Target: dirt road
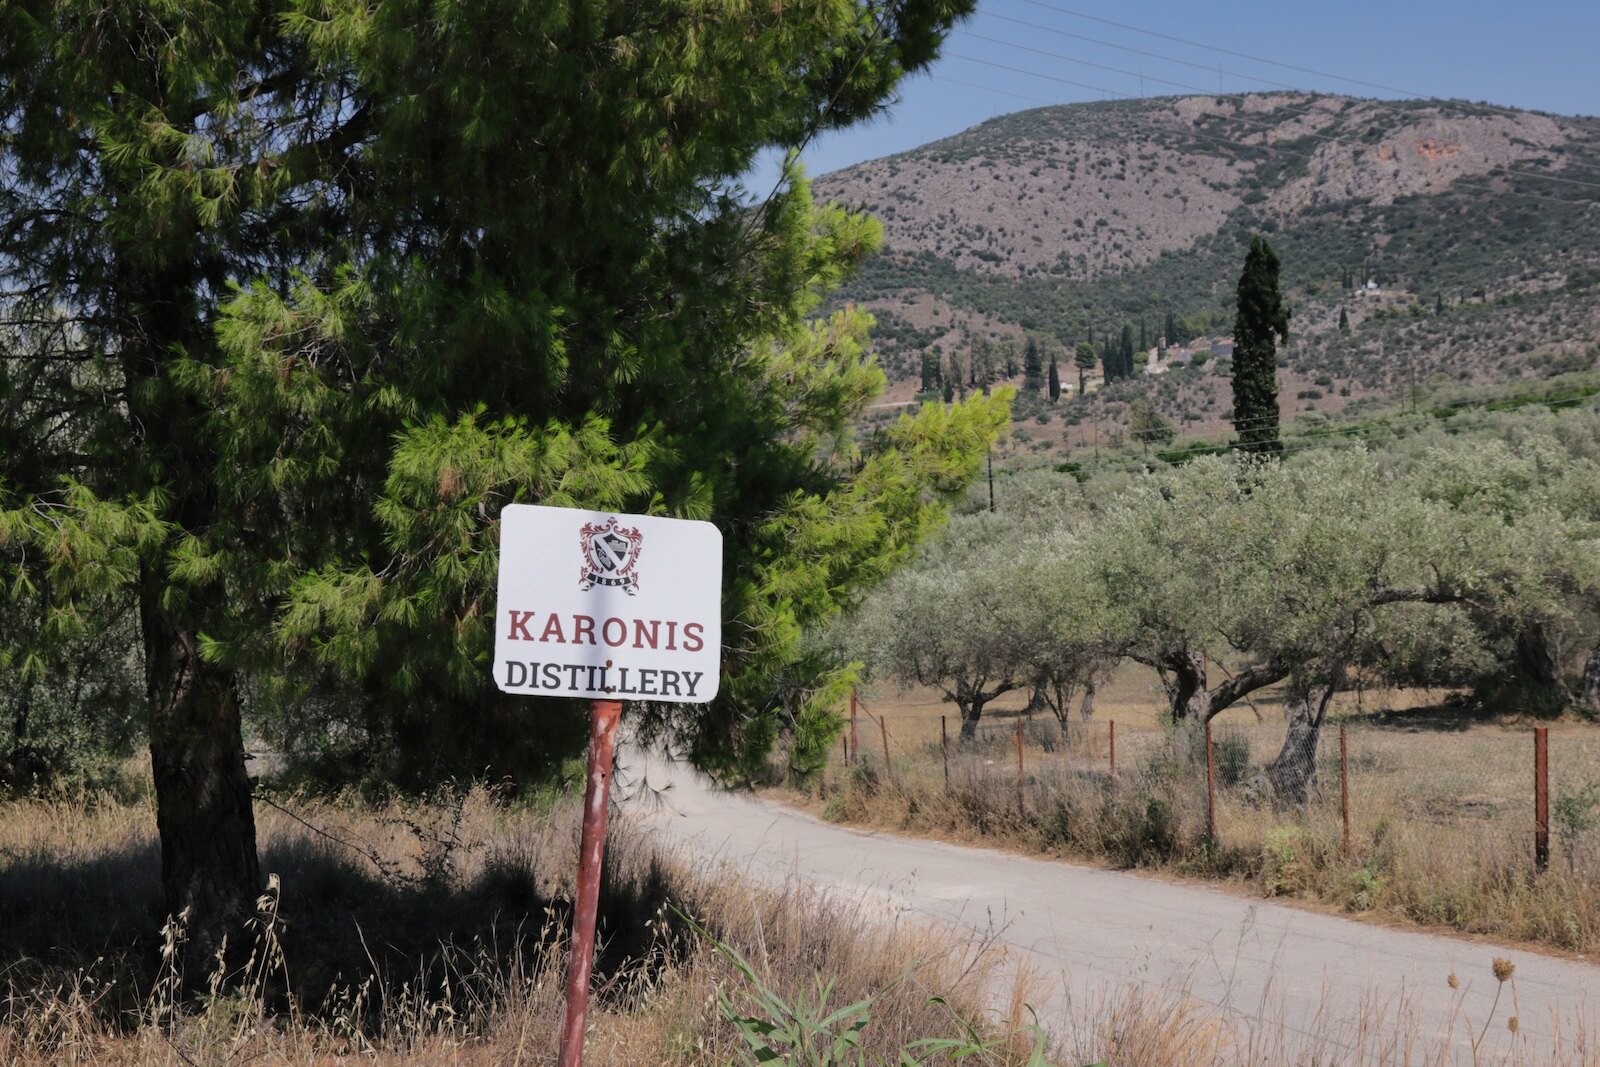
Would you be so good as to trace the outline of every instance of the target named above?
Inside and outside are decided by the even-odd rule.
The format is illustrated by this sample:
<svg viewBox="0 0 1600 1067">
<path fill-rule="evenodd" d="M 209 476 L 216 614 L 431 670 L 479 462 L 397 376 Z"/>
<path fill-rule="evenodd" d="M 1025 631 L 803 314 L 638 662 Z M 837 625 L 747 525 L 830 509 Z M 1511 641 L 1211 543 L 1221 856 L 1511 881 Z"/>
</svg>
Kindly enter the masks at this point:
<svg viewBox="0 0 1600 1067">
<path fill-rule="evenodd" d="M 715 789 L 680 765 L 630 750 L 624 757 L 623 782 L 646 782 L 663 803 L 628 801 L 651 826 L 703 863 L 725 862 L 749 877 L 795 879 L 856 899 L 865 894 L 880 901 L 887 915 L 915 917 L 996 934 L 1027 963 L 1038 979 L 1040 1022 L 1054 1034 L 1072 1034 L 1105 998 L 1133 988 L 1162 996 L 1179 990 L 1226 1013 L 1244 1028 L 1318 1046 L 1326 1053 L 1348 1050 L 1348 1062 L 1392 1062 L 1367 1058 L 1373 1042 L 1360 1034 L 1362 1023 L 1413 1042 L 1416 1052 L 1448 1040 L 1461 1063 L 1473 1063 L 1469 1039 L 1485 1029 L 1476 1063 L 1596 1063 L 1600 1050 L 1576 1051 L 1573 1040 L 1583 1021 L 1600 1021 L 1600 968 L 1495 944 L 1393 929 L 1316 913 L 1214 889 L 1056 861 L 838 827 L 768 801 Z M 1518 1033 L 1509 1032 L 1510 986 L 1491 1017 L 1497 984 L 1490 963 L 1497 955 L 1514 961 Z M 1559 1032 L 1568 1051 L 1551 1060 Z"/>
</svg>

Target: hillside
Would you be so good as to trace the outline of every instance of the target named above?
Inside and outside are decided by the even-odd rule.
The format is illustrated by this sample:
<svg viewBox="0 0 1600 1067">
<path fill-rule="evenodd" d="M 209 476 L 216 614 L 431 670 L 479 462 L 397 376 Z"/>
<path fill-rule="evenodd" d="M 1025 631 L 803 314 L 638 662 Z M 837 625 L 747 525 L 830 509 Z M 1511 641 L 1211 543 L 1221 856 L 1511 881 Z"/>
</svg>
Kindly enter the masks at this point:
<svg viewBox="0 0 1600 1067">
<path fill-rule="evenodd" d="M 1277 93 L 1067 105 L 1011 114 L 910 152 L 819 177 L 817 195 L 871 211 L 884 222 L 886 246 L 841 297 L 865 305 L 877 315 L 880 353 L 894 383 L 888 400 L 907 401 L 917 392 L 924 351 L 968 363 L 974 337 L 1037 337 L 1062 353 L 1062 382 L 1076 384 L 1069 350 L 1091 333 L 1096 342 L 1129 324 L 1143 352 L 1174 322 L 1175 342 L 1223 337 L 1231 330 L 1233 286 L 1251 234 L 1265 233 L 1280 253 L 1294 317 L 1280 382 L 1285 412 L 1337 413 L 1352 404 L 1417 396 L 1449 385 L 1498 383 L 1594 367 L 1600 351 L 1600 122 L 1460 103 L 1375 101 L 1323 95 Z M 1225 428 L 1231 402 L 1226 359 L 1205 359 L 1197 367 L 1169 359 L 1160 376 L 1139 377 L 1083 399 L 1065 395 L 1056 410 L 1028 395 L 1018 406 L 1030 432 L 1011 447 L 1051 452 L 1127 425 L 1130 403 L 1142 397 L 1184 434 Z"/>
</svg>

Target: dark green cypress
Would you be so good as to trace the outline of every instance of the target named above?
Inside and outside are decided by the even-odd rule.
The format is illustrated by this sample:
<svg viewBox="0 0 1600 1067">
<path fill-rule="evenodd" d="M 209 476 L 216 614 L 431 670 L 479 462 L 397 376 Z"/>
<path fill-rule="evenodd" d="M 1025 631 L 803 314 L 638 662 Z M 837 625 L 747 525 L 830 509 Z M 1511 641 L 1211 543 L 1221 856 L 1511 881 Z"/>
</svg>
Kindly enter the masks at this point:
<svg viewBox="0 0 1600 1067">
<path fill-rule="evenodd" d="M 1242 449 L 1253 452 L 1276 453 L 1281 451 L 1276 373 L 1276 339 L 1288 340 L 1289 309 L 1282 299 L 1279 280 L 1280 266 L 1278 257 L 1266 240 L 1257 235 L 1252 241 L 1238 284 L 1232 372 L 1235 429 Z"/>
<path fill-rule="evenodd" d="M 1037 339 L 1031 336 L 1027 339 L 1024 354 L 1024 371 L 1025 387 L 1031 390 L 1038 390 L 1044 382 L 1044 368 L 1042 352 Z"/>
<path fill-rule="evenodd" d="M 1085 394 L 1085 374 L 1095 365 L 1096 359 L 1092 343 L 1085 341 L 1077 345 L 1074 359 L 1074 363 L 1079 373 L 1078 394 L 1081 398 Z"/>
<path fill-rule="evenodd" d="M 1056 356 L 1052 353 L 1048 371 L 1048 394 L 1052 403 L 1057 402 L 1061 394 L 1061 385 Z"/>
</svg>

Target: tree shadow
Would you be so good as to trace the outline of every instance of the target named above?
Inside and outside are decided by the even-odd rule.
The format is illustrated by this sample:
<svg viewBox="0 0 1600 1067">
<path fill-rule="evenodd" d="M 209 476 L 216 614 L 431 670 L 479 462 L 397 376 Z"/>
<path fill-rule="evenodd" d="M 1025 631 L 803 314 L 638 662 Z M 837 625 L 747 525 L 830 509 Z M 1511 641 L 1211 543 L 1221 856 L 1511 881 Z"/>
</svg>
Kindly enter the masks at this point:
<svg viewBox="0 0 1600 1067">
<path fill-rule="evenodd" d="M 1463 733 L 1475 726 L 1496 724 L 1505 720 L 1502 714 L 1478 702 L 1456 701 L 1447 699 L 1434 704 L 1402 709 L 1383 709 L 1366 713 L 1350 721 L 1359 721 L 1362 726 L 1399 732 Z"/>
<path fill-rule="evenodd" d="M 275 841 L 261 852 L 261 871 L 279 876 L 277 940 L 285 965 L 266 993 L 275 1011 L 292 1005 L 311 1014 L 350 1010 L 349 992 L 367 983 L 377 992 L 367 1000 L 368 1021 L 376 1023 L 384 995 L 403 988 L 464 1012 L 484 1001 L 484 992 L 561 962 L 573 904 L 563 892 L 550 890 L 551 874 L 491 858 L 469 878 L 396 877 L 334 844 L 307 837 Z M 38 995 L 83 988 L 85 976 L 93 979 L 96 1012 L 109 1022 L 131 1025 L 164 975 L 159 849 L 152 840 L 82 854 L 52 855 L 43 850 L 0 858 L 0 1026 Z M 601 894 L 595 974 L 597 990 L 622 973 L 676 956 L 689 937 L 679 924 L 661 921 L 673 899 L 666 873 L 648 850 L 626 840 L 608 852 Z"/>
</svg>

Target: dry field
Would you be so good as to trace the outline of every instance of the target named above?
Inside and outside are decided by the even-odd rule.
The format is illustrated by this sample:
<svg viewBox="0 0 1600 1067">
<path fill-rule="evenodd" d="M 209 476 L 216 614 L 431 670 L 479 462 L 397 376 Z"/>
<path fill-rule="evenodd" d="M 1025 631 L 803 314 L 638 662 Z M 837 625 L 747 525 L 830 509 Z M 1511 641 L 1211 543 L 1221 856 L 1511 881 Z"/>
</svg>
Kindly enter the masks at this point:
<svg viewBox="0 0 1600 1067">
<path fill-rule="evenodd" d="M 24 1065 L 553 1064 L 562 943 L 575 831 L 572 809 L 504 806 L 482 787 L 461 794 L 375 807 L 353 801 L 279 797 L 259 808 L 263 869 L 274 875 L 250 964 L 197 996 L 163 963 L 173 930 L 160 934 L 152 812 L 147 801 L 102 798 L 0 804 L 0 1063 Z M 642 833 L 623 818 L 616 825 L 602 900 L 602 946 L 587 1057 L 594 1065 L 719 1065 L 751 1062 L 719 1008 L 719 997 L 748 1012 L 763 988 L 790 1002 L 830 981 L 835 1006 L 874 996 L 864 1040 L 869 1063 L 896 1063 L 903 1043 L 928 1036 L 961 1036 L 970 1022 L 995 1045 L 961 1064 L 1024 1065 L 1033 1052 L 1028 975 L 1016 975 L 993 941 L 887 919 L 866 904 L 798 886 L 753 887 L 728 870 L 696 868 L 682 858 L 655 855 Z M 1459 1061 L 1448 1045 L 1422 1034 L 1403 1004 L 1375 1004 L 1359 1018 L 1328 1020 L 1326 1033 L 1308 1035 L 1273 1021 L 1239 1017 L 1175 992 L 1107 988 L 1094 1003 L 1082 1004 L 1049 1056 L 1051 1063 L 1174 1067 L 1366 1064 L 1443 1065 Z M 695 915 L 750 962 L 760 986 L 672 915 L 670 902 Z M 1554 1063 L 1597 1064 L 1592 1036 L 1580 1026 Z M 1515 978 L 1505 1005 L 1487 1018 L 1460 1018 L 1462 1032 L 1507 1026 Z"/>
<path fill-rule="evenodd" d="M 1351 912 L 1521 940 L 1579 952 L 1600 950 L 1600 727 L 1563 721 L 1550 728 L 1551 864 L 1542 875 L 1534 870 L 1534 760 L 1532 723 L 1469 720 L 1440 707 L 1440 692 L 1391 691 L 1344 694 L 1336 703 L 1322 737 L 1314 794 L 1305 808 L 1280 808 L 1265 800 L 1260 770 L 1278 753 L 1284 734 L 1279 694 L 1271 692 L 1221 715 L 1213 726 L 1217 837 L 1209 838 L 1204 759 L 1178 759 L 1160 721 L 1163 698 L 1153 673 L 1124 669 L 1099 693 L 1094 721 L 1059 725 L 1051 715 L 1022 716 L 1026 693 L 1009 693 L 989 706 L 976 743 L 959 743 L 956 709 L 931 691 L 864 693 L 855 731 L 866 767 L 849 769 L 836 749 L 822 789 L 809 799 L 827 818 L 1241 882 L 1266 895 L 1306 899 Z M 1341 809 L 1340 726 L 1347 731 L 1349 838 L 1346 847 Z M 1110 759 L 1113 721 L 1118 765 L 1114 781 Z M 884 734 L 888 734 L 889 770 L 883 773 Z M 949 741 L 941 745 L 941 715 Z"/>
</svg>

